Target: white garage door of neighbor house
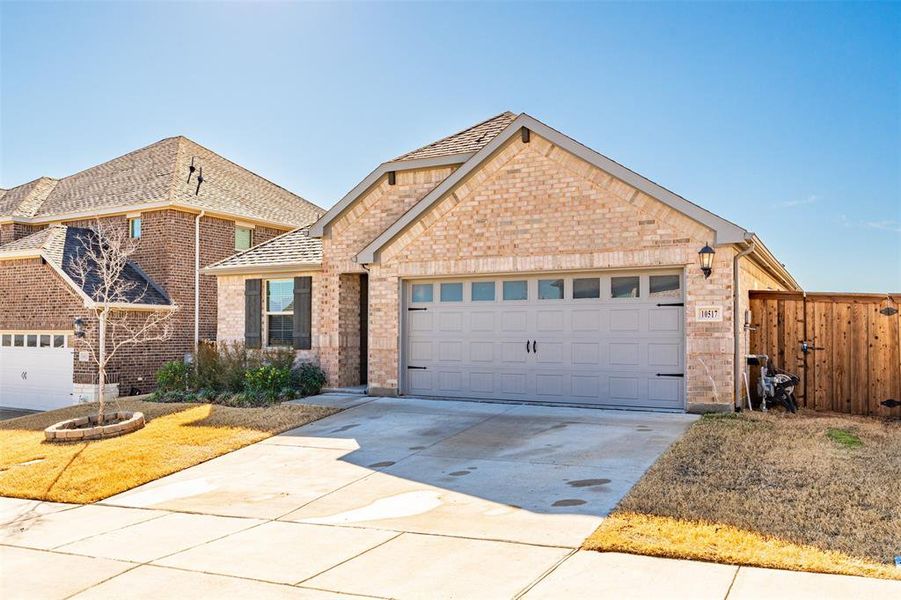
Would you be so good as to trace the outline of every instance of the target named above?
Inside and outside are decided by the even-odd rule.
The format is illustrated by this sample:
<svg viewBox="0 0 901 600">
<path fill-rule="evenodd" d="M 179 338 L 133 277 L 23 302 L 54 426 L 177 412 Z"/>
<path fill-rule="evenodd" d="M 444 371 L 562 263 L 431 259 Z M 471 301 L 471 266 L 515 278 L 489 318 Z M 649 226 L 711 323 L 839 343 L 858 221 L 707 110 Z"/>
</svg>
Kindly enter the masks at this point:
<svg viewBox="0 0 901 600">
<path fill-rule="evenodd" d="M 73 404 L 73 350 L 66 347 L 66 335 L 50 333 L 1 333 L 0 338 L 0 406 L 38 410 L 49 410 Z"/>
<path fill-rule="evenodd" d="M 513 276 L 405 282 L 403 392 L 410 395 L 515 400 L 616 407 L 684 410 L 684 345 L 682 272 L 663 272 L 551 274 L 531 277 Z"/>
</svg>

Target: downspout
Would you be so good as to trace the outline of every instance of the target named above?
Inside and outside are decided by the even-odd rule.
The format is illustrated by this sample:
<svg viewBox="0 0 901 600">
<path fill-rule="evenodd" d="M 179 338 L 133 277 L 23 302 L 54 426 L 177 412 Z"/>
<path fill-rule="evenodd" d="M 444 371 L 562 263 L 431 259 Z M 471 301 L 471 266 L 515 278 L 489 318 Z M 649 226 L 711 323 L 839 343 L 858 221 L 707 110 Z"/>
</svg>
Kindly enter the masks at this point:
<svg viewBox="0 0 901 600">
<path fill-rule="evenodd" d="M 199 328 L 200 306 L 200 220 L 206 214 L 204 209 L 195 218 L 195 263 L 194 286 L 194 356 L 195 362 L 199 345 Z"/>
<path fill-rule="evenodd" d="M 733 260 L 733 294 L 734 348 L 734 385 L 735 389 L 734 400 L 734 405 L 736 409 L 741 409 L 739 403 L 741 392 L 741 384 L 743 347 L 742 343 L 744 336 L 744 326 L 740 322 L 739 318 L 740 302 L 740 268 L 739 263 L 741 258 L 750 254 L 757 248 L 752 238 L 746 242 L 750 245 L 744 250 L 736 254 Z"/>
</svg>

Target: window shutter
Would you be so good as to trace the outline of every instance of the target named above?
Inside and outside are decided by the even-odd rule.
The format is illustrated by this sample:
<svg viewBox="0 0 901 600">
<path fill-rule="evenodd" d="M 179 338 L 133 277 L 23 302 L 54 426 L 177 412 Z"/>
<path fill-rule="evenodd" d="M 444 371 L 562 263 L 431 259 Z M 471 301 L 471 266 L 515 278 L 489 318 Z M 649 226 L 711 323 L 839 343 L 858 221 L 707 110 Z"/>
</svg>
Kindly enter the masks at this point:
<svg viewBox="0 0 901 600">
<path fill-rule="evenodd" d="M 294 277 L 294 307 L 293 330 L 293 345 L 295 349 L 311 349 L 311 329 L 312 307 L 311 299 L 312 293 L 312 276 Z"/>
<path fill-rule="evenodd" d="M 247 279 L 245 282 L 245 344 L 247 348 L 257 349 L 261 348 L 261 330 L 262 316 L 261 279 Z"/>
</svg>

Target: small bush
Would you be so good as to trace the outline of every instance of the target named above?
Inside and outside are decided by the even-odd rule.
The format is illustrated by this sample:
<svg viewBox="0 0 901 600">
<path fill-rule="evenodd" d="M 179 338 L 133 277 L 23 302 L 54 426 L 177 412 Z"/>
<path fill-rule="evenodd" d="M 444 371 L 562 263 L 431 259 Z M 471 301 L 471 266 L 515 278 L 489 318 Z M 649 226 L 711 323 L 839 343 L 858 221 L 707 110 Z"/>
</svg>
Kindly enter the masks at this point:
<svg viewBox="0 0 901 600">
<path fill-rule="evenodd" d="M 285 369 L 289 371 L 294 367 L 294 363 L 296 359 L 296 352 L 293 348 L 287 347 L 267 348 L 263 353 L 263 362 L 276 368 L 281 369 Z"/>
<path fill-rule="evenodd" d="M 157 386 L 159 391 L 164 393 L 178 391 L 183 392 L 189 389 L 192 383 L 191 379 L 191 370 L 187 365 L 180 361 L 171 361 L 166 363 L 157 371 L 156 376 Z"/>
<path fill-rule="evenodd" d="M 283 388 L 290 386 L 291 380 L 291 371 L 284 368 L 280 368 L 270 365 L 265 365 L 258 368 L 245 372 L 245 391 L 249 394 L 254 396 L 266 402 L 273 402 L 277 400 Z"/>
<path fill-rule="evenodd" d="M 297 392 L 301 396 L 308 396 L 318 394 L 326 383 L 326 377 L 324 371 L 318 366 L 312 363 L 302 363 L 292 371 L 292 383 Z"/>
</svg>

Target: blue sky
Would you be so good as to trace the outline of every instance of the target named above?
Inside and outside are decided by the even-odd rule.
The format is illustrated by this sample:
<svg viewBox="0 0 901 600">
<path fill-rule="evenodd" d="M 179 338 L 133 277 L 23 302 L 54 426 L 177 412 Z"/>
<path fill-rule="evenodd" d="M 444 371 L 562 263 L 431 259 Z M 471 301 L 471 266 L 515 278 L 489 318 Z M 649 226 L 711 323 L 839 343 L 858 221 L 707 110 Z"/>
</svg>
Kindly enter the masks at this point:
<svg viewBox="0 0 901 600">
<path fill-rule="evenodd" d="M 525 111 L 651 179 L 758 234 L 808 290 L 901 292 L 901 4 L 694 4 L 542 4 L 52 3 L 1 3 L 0 16 L 0 187 L 11 187 L 43 175 L 64 176 L 171 135 L 182 134 L 327 208 L 381 162 L 504 110 Z"/>
</svg>

